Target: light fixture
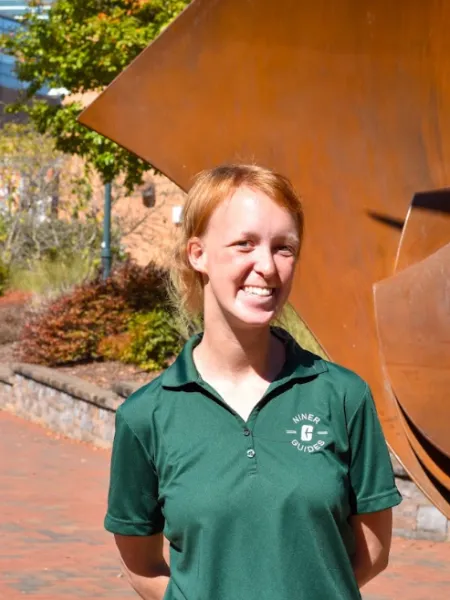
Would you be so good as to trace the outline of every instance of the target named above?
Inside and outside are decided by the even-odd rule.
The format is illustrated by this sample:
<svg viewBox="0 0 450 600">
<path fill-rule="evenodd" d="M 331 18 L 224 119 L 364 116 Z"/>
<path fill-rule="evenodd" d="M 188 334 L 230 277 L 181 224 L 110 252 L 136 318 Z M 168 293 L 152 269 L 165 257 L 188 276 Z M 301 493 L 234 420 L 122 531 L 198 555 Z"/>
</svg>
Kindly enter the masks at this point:
<svg viewBox="0 0 450 600">
<path fill-rule="evenodd" d="M 142 199 L 144 206 L 148 208 L 152 208 L 155 206 L 156 196 L 156 191 L 154 183 L 150 181 L 143 190 L 141 194 L 142 194 Z"/>
</svg>

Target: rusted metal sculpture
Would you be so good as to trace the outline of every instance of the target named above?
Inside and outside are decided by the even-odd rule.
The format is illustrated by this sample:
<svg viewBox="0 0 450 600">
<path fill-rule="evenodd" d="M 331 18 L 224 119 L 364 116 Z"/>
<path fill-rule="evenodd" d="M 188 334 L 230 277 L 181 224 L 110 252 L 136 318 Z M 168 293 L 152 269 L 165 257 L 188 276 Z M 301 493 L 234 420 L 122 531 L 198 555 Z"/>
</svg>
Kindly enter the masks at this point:
<svg viewBox="0 0 450 600">
<path fill-rule="evenodd" d="M 389 0 L 318 0 L 311 2 L 295 0 L 197 0 L 81 115 L 81 122 L 109 137 L 151 163 L 186 190 L 194 173 L 225 161 L 255 161 L 286 173 L 302 193 L 308 223 L 302 265 L 290 299 L 331 359 L 358 371 L 371 385 L 389 446 L 422 490 L 441 511 L 450 517 L 450 196 L 444 189 L 450 185 L 450 90 L 447 73 L 450 66 L 450 3 L 434 0 L 393 3 Z"/>
</svg>

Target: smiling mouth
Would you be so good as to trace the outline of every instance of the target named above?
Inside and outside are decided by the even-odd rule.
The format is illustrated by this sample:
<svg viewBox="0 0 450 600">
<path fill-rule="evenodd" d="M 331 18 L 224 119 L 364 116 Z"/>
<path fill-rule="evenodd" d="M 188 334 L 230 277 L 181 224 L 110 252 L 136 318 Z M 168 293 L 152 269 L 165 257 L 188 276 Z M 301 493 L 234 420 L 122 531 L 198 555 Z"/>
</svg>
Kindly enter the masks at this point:
<svg viewBox="0 0 450 600">
<path fill-rule="evenodd" d="M 261 297 L 269 297 L 273 296 L 274 292 L 274 288 L 270 287 L 243 286 L 245 287 L 242 288 L 246 294 Z"/>
</svg>

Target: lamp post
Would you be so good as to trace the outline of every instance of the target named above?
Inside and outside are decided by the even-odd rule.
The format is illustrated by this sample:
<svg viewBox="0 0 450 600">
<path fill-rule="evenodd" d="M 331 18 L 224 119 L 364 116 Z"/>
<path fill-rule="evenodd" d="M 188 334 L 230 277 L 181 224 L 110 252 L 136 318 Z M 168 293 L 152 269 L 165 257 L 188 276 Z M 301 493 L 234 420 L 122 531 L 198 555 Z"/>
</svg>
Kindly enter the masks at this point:
<svg viewBox="0 0 450 600">
<path fill-rule="evenodd" d="M 101 254 L 103 273 L 103 279 L 107 279 L 110 275 L 111 269 L 111 182 L 105 183 L 104 210 L 104 215 L 103 238 Z"/>
</svg>

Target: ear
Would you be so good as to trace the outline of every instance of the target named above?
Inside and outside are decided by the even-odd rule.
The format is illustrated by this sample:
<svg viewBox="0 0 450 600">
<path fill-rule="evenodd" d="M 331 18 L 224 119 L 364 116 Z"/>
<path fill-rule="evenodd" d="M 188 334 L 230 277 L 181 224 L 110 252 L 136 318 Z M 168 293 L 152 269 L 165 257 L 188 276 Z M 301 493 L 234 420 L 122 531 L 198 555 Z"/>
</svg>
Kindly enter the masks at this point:
<svg viewBox="0 0 450 600">
<path fill-rule="evenodd" d="M 207 273 L 206 266 L 207 259 L 207 255 L 204 242 L 201 238 L 197 237 L 193 237 L 188 241 L 187 246 L 187 254 L 190 264 L 194 270 L 200 273 L 205 274 Z"/>
</svg>

